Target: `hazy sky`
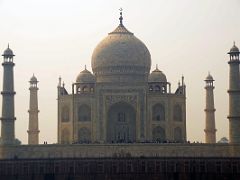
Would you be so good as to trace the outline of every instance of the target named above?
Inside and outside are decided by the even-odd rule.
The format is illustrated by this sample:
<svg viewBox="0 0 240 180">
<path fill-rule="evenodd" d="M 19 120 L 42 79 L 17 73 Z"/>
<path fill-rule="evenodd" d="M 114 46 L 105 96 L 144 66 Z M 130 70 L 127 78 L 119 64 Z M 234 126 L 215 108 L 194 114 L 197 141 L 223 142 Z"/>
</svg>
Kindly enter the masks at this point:
<svg viewBox="0 0 240 180">
<path fill-rule="evenodd" d="M 228 135 L 228 96 L 227 92 L 228 86 L 228 72 L 229 68 L 227 62 L 229 58 L 227 53 L 232 46 L 234 39 L 240 47 L 240 0 L 87 0 L 0 0 L 0 51 L 4 52 L 8 43 L 16 55 L 15 60 L 15 88 L 16 94 L 15 98 L 16 130 L 16 135 L 23 143 L 27 143 L 28 115 L 27 111 L 29 107 L 29 80 L 34 72 L 39 81 L 39 103 L 40 141 L 56 142 L 57 136 L 57 86 L 59 74 L 66 83 L 67 90 L 71 92 L 70 87 L 85 64 L 91 71 L 91 57 L 93 50 L 100 41 L 119 24 L 119 8 L 123 7 L 124 25 L 147 45 L 152 57 L 152 70 L 158 64 L 160 69 L 166 74 L 168 81 L 172 83 L 172 90 L 175 91 L 178 81 L 183 73 L 187 87 L 187 138 L 192 141 L 204 141 L 205 113 L 204 115 L 205 99 L 204 80 L 210 70 L 215 80 L 215 101 L 216 113 L 217 139 Z M 0 73 L 0 88 L 2 91 L 2 73 Z"/>
</svg>

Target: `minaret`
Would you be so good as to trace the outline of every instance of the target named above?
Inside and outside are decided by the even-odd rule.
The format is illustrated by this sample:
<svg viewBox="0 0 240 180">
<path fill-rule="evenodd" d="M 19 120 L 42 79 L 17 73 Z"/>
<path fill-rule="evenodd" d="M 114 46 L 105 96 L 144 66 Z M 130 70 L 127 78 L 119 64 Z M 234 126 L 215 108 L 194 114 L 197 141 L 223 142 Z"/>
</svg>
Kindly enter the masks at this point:
<svg viewBox="0 0 240 180">
<path fill-rule="evenodd" d="M 229 97 L 229 117 L 228 115 L 229 123 L 229 137 L 230 143 L 240 143 L 240 85 L 239 62 L 240 64 L 239 57 L 239 50 L 235 44 L 235 41 L 234 44 L 229 53 L 228 54 L 230 55 L 230 59 L 228 63 L 230 67 L 229 76 L 229 91 L 228 89 Z"/>
<path fill-rule="evenodd" d="M 37 82 L 38 84 L 37 78 L 33 75 L 29 82 L 30 82 L 30 86 L 29 91 L 30 89 L 30 96 L 29 111 L 29 130 L 27 131 L 28 133 L 28 144 L 39 144 L 39 131 L 40 133 L 38 126 L 38 112 L 39 114 L 38 105 L 38 91 Z"/>
<path fill-rule="evenodd" d="M 204 132 L 205 130 L 205 142 L 208 143 L 216 143 L 216 136 L 215 119 L 215 113 L 214 100 L 214 96 L 213 89 L 214 91 L 213 81 L 214 81 L 213 77 L 209 73 L 205 80 L 206 84 L 205 88 L 206 90 L 206 106 L 205 111 L 206 115 L 205 124 L 206 126 Z"/>
<path fill-rule="evenodd" d="M 14 87 L 14 73 L 13 68 L 15 64 L 14 65 L 13 59 L 14 55 L 12 50 L 10 49 L 8 44 L 8 48 L 4 51 L 3 55 L 2 55 L 4 59 L 2 64 L 3 68 L 3 89 L 1 93 L 2 95 L 2 107 L 1 128 L 1 132 L 2 144 L 8 145 L 9 144 L 14 144 L 15 140 L 15 119 L 16 121 L 14 110 L 14 94 L 15 96 Z"/>
</svg>

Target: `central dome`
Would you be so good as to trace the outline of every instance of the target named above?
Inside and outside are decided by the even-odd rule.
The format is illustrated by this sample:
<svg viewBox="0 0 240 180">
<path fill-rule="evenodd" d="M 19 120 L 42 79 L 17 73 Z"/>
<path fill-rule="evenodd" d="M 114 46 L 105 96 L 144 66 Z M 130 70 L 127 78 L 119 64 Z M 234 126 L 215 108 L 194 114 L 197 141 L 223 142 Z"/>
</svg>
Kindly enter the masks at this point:
<svg viewBox="0 0 240 180">
<path fill-rule="evenodd" d="M 134 34 L 127 30 L 124 26 L 120 20 L 120 25 L 112 32 L 108 34 L 108 36 L 101 41 L 94 50 L 91 63 L 93 72 L 96 76 L 97 82 L 146 82 L 149 74 L 151 63 L 151 56 L 147 48 L 144 43 L 134 36 Z"/>
</svg>

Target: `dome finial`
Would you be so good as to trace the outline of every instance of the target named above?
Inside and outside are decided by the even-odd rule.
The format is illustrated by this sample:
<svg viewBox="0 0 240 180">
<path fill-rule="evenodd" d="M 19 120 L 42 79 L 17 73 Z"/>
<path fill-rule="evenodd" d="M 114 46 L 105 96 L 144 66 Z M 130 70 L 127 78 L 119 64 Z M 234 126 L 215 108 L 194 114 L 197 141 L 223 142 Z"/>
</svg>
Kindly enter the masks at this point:
<svg viewBox="0 0 240 180">
<path fill-rule="evenodd" d="M 233 41 L 233 45 L 235 46 L 235 41 Z"/>
<path fill-rule="evenodd" d="M 182 86 L 184 86 L 185 82 L 184 84 L 184 77 L 183 73 L 181 78 L 182 82 Z"/>
<path fill-rule="evenodd" d="M 8 44 L 8 50 L 9 48 L 9 42 Z"/>
<path fill-rule="evenodd" d="M 61 83 L 62 79 L 60 75 L 59 78 L 58 88 L 59 87 L 61 87 Z"/>
<path fill-rule="evenodd" d="M 86 64 L 85 66 L 85 70 L 87 70 Z"/>
<path fill-rule="evenodd" d="M 155 70 L 152 71 L 154 72 L 160 72 L 162 71 L 158 69 L 158 64 L 156 64 L 156 66 Z"/>
<path fill-rule="evenodd" d="M 119 17 L 120 22 L 121 27 L 123 25 L 122 21 L 123 21 L 122 13 L 123 9 L 121 8 L 119 9 L 120 13 L 120 19 Z"/>
</svg>

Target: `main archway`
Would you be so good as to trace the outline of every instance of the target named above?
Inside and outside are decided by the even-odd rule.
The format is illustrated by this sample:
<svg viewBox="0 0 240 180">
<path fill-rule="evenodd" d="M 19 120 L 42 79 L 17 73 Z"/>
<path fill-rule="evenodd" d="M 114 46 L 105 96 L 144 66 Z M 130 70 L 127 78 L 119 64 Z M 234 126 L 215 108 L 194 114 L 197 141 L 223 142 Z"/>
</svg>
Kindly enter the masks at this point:
<svg viewBox="0 0 240 180">
<path fill-rule="evenodd" d="M 136 140 L 136 112 L 134 108 L 130 105 L 124 102 L 120 102 L 115 104 L 110 107 L 108 112 L 107 127 L 107 142 L 112 143 L 122 143 L 135 142 Z"/>
</svg>

